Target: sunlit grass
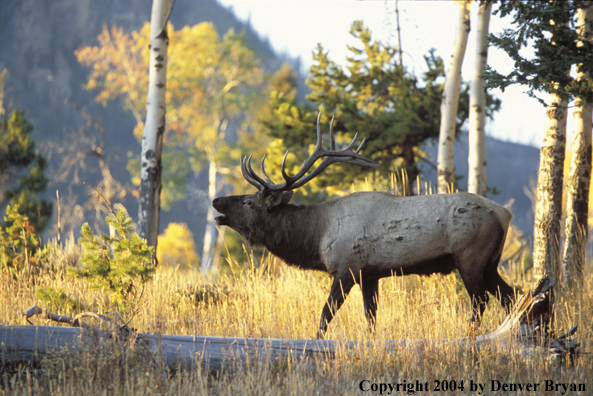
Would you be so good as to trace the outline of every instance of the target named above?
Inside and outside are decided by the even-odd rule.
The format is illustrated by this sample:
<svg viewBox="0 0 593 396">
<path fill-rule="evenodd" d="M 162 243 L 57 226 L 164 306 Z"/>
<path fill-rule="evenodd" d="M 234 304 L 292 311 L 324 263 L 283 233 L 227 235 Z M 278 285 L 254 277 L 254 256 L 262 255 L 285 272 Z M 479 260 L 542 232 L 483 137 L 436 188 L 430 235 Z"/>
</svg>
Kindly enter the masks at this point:
<svg viewBox="0 0 593 396">
<path fill-rule="evenodd" d="M 464 381 L 465 391 L 456 394 L 476 394 L 469 391 L 470 380 L 490 385 L 491 379 L 503 382 L 542 383 L 546 380 L 568 383 L 585 383 L 588 395 L 592 388 L 593 360 L 588 354 L 578 359 L 574 366 L 553 363 L 539 357 L 525 358 L 502 356 L 487 352 L 477 355 L 470 350 L 461 351 L 452 347 L 430 348 L 423 356 L 404 351 L 390 354 L 381 348 L 380 340 L 409 339 L 437 339 L 465 337 L 470 315 L 469 297 L 455 275 L 420 277 L 415 276 L 386 278 L 381 281 L 377 328 L 374 334 L 368 332 L 359 288 L 355 287 L 329 327 L 327 338 L 342 340 L 375 340 L 377 344 L 313 366 L 292 362 L 267 365 L 253 363 L 243 368 L 212 375 L 199 369 L 174 373 L 134 358 L 132 354 L 102 353 L 93 350 L 49 360 L 32 370 L 23 368 L 11 374 L 3 373 L 0 394 L 233 394 L 360 394 L 359 384 L 364 378 L 376 383 L 428 381 L 433 388 L 435 380 Z M 142 303 L 131 324 L 140 332 L 188 335 L 298 339 L 312 339 L 316 333 L 321 310 L 331 286 L 331 277 L 318 272 L 304 271 L 276 264 L 275 271 L 237 270 L 235 276 L 219 278 L 216 287 L 210 287 L 196 271 L 176 271 L 169 267 L 160 268 L 145 290 Z M 558 333 L 576 324 L 580 325 L 577 337 L 585 351 L 591 351 L 593 335 L 593 277 L 589 266 L 582 292 L 566 297 L 559 294 L 556 299 Z M 0 283 L 0 324 L 25 324 L 20 312 L 36 303 L 35 286 L 11 281 L 3 274 Z M 62 271 L 57 270 L 38 277 L 37 287 L 61 287 L 70 295 L 79 299 L 87 309 L 102 312 L 112 309 L 108 298 L 82 281 L 63 277 Z M 479 332 L 484 334 L 496 329 L 505 314 L 496 300 L 491 299 Z M 532 282 L 530 274 L 512 265 L 502 273 L 510 284 L 528 290 Z M 33 318 L 34 324 L 47 324 L 43 319 Z"/>
</svg>

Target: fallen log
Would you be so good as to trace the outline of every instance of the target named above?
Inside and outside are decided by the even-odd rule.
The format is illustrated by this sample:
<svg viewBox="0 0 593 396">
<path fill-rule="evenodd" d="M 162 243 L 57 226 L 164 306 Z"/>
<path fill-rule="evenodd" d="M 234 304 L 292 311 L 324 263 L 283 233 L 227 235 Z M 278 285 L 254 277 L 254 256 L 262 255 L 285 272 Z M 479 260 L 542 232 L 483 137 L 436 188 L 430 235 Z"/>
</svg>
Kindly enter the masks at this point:
<svg viewBox="0 0 593 396">
<path fill-rule="evenodd" d="M 229 337 L 162 335 L 135 333 L 125 324 L 118 329 L 125 330 L 123 336 L 130 345 L 142 345 L 164 364 L 173 367 L 194 367 L 197 363 L 210 370 L 216 370 L 248 362 L 270 362 L 287 361 L 313 363 L 320 359 L 333 359 L 340 353 L 358 353 L 364 348 L 379 348 L 387 352 L 410 351 L 421 354 L 428 348 L 446 346 L 452 346 L 478 353 L 486 349 L 492 352 L 528 356 L 539 353 L 553 359 L 576 354 L 578 344 L 568 337 L 576 332 L 576 326 L 563 336 L 558 337 L 548 330 L 553 307 L 553 281 L 545 277 L 532 292 L 519 298 L 512 311 L 497 330 L 482 336 L 443 340 L 399 340 L 358 342 L 353 341 L 277 339 L 235 338 Z M 0 354 L 4 364 L 8 361 L 29 361 L 43 358 L 50 352 L 70 348 L 76 349 L 89 342 L 89 329 L 67 327 L 20 325 L 1 325 L 0 330 Z M 101 340 L 122 336 L 121 332 L 98 331 Z M 69 322 L 62 317 L 61 322 Z M 33 309 L 38 314 L 40 309 Z"/>
</svg>

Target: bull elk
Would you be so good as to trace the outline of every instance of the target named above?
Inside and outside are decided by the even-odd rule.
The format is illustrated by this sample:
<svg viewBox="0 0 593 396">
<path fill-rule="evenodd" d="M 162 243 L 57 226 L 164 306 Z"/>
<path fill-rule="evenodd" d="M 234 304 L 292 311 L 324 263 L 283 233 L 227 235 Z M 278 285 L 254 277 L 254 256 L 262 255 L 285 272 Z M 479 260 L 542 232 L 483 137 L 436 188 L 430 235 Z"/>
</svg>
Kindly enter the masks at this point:
<svg viewBox="0 0 593 396">
<path fill-rule="evenodd" d="M 358 192 L 327 202 L 311 205 L 289 205 L 293 190 L 306 184 L 334 162 L 348 163 L 374 168 L 379 165 L 359 154 L 365 139 L 355 151 L 351 150 L 357 137 L 343 150 L 337 150 L 330 125 L 330 150 L 323 149 L 318 116 L 317 125 L 317 143 L 314 151 L 294 176 L 289 176 L 285 171 L 286 154 L 280 169 L 285 182 L 275 184 L 265 172 L 265 155 L 261 163 L 262 178 L 251 168 L 251 156 L 240 159 L 243 177 L 260 191 L 254 194 L 215 198 L 212 205 L 221 215 L 215 219 L 218 225 L 225 225 L 235 230 L 252 245 L 265 247 L 288 264 L 301 268 L 325 271 L 334 277 L 328 299 L 323 308 L 317 337 L 323 339 L 328 325 L 354 285 L 359 284 L 362 291 L 365 314 L 372 331 L 376 318 L 379 279 L 394 275 L 450 273 L 457 268 L 472 301 L 472 320 L 478 324 L 488 299 L 488 292 L 494 295 L 508 308 L 514 291 L 500 276 L 497 269 L 512 215 L 509 210 L 482 196 L 466 193 L 404 197 L 381 192 Z M 320 165 L 308 174 L 315 161 L 322 158 Z"/>
</svg>

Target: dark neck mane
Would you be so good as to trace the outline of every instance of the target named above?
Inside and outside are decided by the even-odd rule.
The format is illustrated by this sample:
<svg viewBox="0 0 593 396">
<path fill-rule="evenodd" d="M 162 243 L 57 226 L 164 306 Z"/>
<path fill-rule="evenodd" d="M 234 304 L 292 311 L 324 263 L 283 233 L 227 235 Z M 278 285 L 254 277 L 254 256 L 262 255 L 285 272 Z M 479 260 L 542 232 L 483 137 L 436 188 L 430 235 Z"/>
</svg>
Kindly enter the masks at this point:
<svg viewBox="0 0 593 396">
<path fill-rule="evenodd" d="M 281 205 L 272 212 L 268 223 L 263 227 L 264 233 L 263 244 L 270 252 L 290 265 L 298 266 L 303 269 L 310 269 L 325 270 L 325 267 L 321 261 L 319 249 L 319 244 L 325 228 L 325 222 L 322 209 L 317 205 L 298 206 L 292 205 Z"/>
</svg>

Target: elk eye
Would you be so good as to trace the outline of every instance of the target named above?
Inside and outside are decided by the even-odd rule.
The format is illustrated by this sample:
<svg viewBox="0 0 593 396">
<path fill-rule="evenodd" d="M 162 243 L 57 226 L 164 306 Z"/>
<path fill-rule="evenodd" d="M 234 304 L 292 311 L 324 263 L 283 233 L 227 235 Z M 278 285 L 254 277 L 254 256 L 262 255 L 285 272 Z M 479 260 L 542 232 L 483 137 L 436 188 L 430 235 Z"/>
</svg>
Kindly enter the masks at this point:
<svg viewBox="0 0 593 396">
<path fill-rule="evenodd" d="M 245 206 L 251 207 L 252 206 L 252 202 L 250 200 L 246 200 L 241 203 Z"/>
</svg>

